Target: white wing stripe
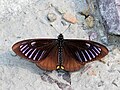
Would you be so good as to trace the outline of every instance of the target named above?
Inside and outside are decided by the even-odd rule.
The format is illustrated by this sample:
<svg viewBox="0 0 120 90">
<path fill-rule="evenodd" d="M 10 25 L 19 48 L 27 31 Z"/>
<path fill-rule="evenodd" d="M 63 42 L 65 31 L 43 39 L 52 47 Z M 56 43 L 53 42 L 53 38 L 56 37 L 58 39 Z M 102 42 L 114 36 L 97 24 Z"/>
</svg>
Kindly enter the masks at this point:
<svg viewBox="0 0 120 90">
<path fill-rule="evenodd" d="M 76 52 L 76 54 L 80 61 L 83 62 L 78 52 Z"/>
<path fill-rule="evenodd" d="M 91 50 L 98 56 L 98 53 L 94 51 L 94 49 Z"/>
<path fill-rule="evenodd" d="M 28 47 L 26 48 L 24 48 L 26 49 L 21 52 L 24 53 L 30 48 Z"/>
<path fill-rule="evenodd" d="M 34 61 L 38 55 L 38 54 L 40 51 L 39 49 L 38 51 L 33 59 Z"/>
<path fill-rule="evenodd" d="M 94 48 L 100 55 L 100 53 L 99 49 L 94 46 Z"/>
<path fill-rule="evenodd" d="M 42 57 L 45 51 L 43 51 L 38 60 L 40 60 Z"/>
<path fill-rule="evenodd" d="M 28 58 L 31 58 L 32 56 L 36 50 L 35 48 L 34 50 Z"/>
<path fill-rule="evenodd" d="M 20 49 L 22 52 L 23 50 L 24 49 L 29 45 L 27 44 Z"/>
<path fill-rule="evenodd" d="M 25 55 L 26 56 L 28 56 L 29 52 L 33 50 L 34 49 L 30 49 Z"/>
<path fill-rule="evenodd" d="M 97 48 L 99 49 L 100 52 L 101 50 L 101 48 Z"/>
<path fill-rule="evenodd" d="M 93 52 L 89 50 L 89 51 L 93 57 L 94 59 L 95 57 L 96 56 L 92 53 Z"/>
<path fill-rule="evenodd" d="M 89 54 L 87 50 L 85 50 L 85 51 L 88 56 L 90 60 L 92 59 Z"/>
<path fill-rule="evenodd" d="M 24 47 L 22 46 L 24 45 L 20 45 L 20 48 Z"/>
<path fill-rule="evenodd" d="M 85 60 L 86 62 L 87 60 L 83 52 L 81 51 L 82 54 Z"/>
</svg>

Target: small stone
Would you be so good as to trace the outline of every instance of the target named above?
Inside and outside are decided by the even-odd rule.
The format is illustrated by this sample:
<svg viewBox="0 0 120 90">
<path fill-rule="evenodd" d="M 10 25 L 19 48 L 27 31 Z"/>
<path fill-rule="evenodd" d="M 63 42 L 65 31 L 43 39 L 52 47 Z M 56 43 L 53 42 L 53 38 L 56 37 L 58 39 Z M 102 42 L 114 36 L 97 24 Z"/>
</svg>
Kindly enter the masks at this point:
<svg viewBox="0 0 120 90">
<path fill-rule="evenodd" d="M 97 74 L 98 73 L 94 70 L 90 70 L 88 73 L 88 75 L 92 76 L 96 76 Z"/>
<path fill-rule="evenodd" d="M 17 56 L 16 53 L 15 54 L 12 50 L 11 53 L 11 54 L 13 57 Z"/>
<path fill-rule="evenodd" d="M 66 9 L 62 7 L 63 8 L 55 8 L 57 12 L 61 13 L 59 14 L 63 14 L 68 11 Z"/>
<path fill-rule="evenodd" d="M 66 26 L 67 24 L 67 22 L 63 21 L 60 22 L 64 25 L 62 26 Z"/>
<path fill-rule="evenodd" d="M 94 40 L 98 38 L 98 36 L 96 32 L 92 32 L 89 36 L 90 41 L 91 40 Z"/>
<path fill-rule="evenodd" d="M 94 18 L 92 16 L 88 16 L 85 20 L 88 27 L 92 28 L 94 25 Z"/>
<path fill-rule="evenodd" d="M 71 84 L 71 77 L 69 72 L 67 72 L 63 74 L 63 79 L 69 83 Z"/>
<path fill-rule="evenodd" d="M 77 18 L 76 17 L 69 13 L 65 13 L 63 16 L 63 19 L 69 22 L 74 24 L 77 23 Z"/>
<path fill-rule="evenodd" d="M 85 16 L 85 20 L 89 15 L 87 12 L 78 12 L 83 16 Z"/>
<path fill-rule="evenodd" d="M 86 26 L 92 28 L 94 25 L 94 20 L 93 16 L 89 15 L 89 13 L 87 12 L 78 12 L 82 15 L 85 16 L 85 22 Z"/>
<path fill-rule="evenodd" d="M 104 81 L 100 81 L 98 84 L 98 87 L 100 87 L 104 85 Z"/>
<path fill-rule="evenodd" d="M 108 40 L 106 36 L 105 36 L 101 37 L 102 44 L 103 43 L 107 45 L 108 45 Z"/>
<path fill-rule="evenodd" d="M 57 19 L 56 14 L 52 13 L 48 13 L 47 18 L 50 22 L 53 22 Z"/>
<path fill-rule="evenodd" d="M 15 37 L 18 38 L 18 39 L 22 37 L 20 36 Z"/>
</svg>

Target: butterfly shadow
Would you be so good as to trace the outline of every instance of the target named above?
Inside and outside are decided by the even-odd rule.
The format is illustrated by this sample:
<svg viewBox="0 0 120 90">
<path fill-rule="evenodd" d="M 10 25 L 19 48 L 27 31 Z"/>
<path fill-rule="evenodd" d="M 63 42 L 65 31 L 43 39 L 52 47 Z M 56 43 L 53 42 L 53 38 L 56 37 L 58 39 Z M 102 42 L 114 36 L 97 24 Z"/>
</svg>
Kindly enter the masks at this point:
<svg viewBox="0 0 120 90">
<path fill-rule="evenodd" d="M 18 69 L 19 70 L 21 68 L 31 72 L 31 73 L 35 73 L 39 75 L 42 75 L 45 71 L 39 68 L 33 63 L 26 60 L 20 57 L 13 53 L 15 52 L 12 51 L 9 51 L 5 52 L 1 54 L 0 55 L 1 62 L 0 63 L 1 64 L 4 66 L 8 67 L 12 69 L 15 68 L 17 70 Z"/>
</svg>

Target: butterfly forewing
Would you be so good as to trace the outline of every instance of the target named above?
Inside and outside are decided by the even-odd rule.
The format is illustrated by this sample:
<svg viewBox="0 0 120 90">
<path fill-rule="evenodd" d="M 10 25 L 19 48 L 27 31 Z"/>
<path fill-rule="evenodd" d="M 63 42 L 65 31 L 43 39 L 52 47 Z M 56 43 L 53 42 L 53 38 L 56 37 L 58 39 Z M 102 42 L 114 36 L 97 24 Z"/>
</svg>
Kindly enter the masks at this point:
<svg viewBox="0 0 120 90">
<path fill-rule="evenodd" d="M 15 44 L 14 44 L 12 48 L 15 53 L 20 56 L 24 58 L 28 59 L 33 62 L 41 61 L 42 60 L 47 57 L 47 56 L 55 46 L 56 44 L 56 39 L 49 39 L 51 40 L 47 39 L 30 39 L 28 40 L 24 40 L 19 42 Z"/>
<path fill-rule="evenodd" d="M 85 62 L 89 62 L 97 59 L 101 59 L 103 57 L 108 54 L 108 49 L 103 45 L 99 43 L 87 40 L 65 40 L 64 43 L 65 45 L 63 46 L 67 47 L 67 50 L 69 50 L 72 56 L 78 61 L 84 63 Z"/>
<path fill-rule="evenodd" d="M 95 60 L 99 59 L 97 60 L 99 60 L 104 57 L 104 56 L 108 54 L 108 49 L 103 45 L 96 42 L 91 41 L 87 40 L 74 40 L 66 39 L 64 40 L 63 51 L 63 65 L 65 66 L 65 70 L 68 71 L 76 71 L 78 70 L 85 65 L 85 63 Z"/>
</svg>

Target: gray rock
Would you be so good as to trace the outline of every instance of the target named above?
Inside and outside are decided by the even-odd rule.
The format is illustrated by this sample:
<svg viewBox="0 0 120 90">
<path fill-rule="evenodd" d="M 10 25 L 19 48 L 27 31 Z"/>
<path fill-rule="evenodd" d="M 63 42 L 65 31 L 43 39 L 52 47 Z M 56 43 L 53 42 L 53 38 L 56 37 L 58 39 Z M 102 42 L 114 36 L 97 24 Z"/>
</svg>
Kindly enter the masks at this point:
<svg viewBox="0 0 120 90">
<path fill-rule="evenodd" d="M 108 31 L 110 35 L 111 34 L 120 35 L 120 25 L 119 20 L 120 22 L 119 14 L 119 10 L 118 12 L 119 8 L 118 10 L 119 7 L 117 6 L 120 6 L 115 3 L 119 3 L 120 5 L 120 1 L 116 2 L 118 1 L 112 0 L 97 0 L 97 2 L 99 6 L 100 11 L 103 18 L 103 21 L 105 25 L 105 27 Z"/>
</svg>

